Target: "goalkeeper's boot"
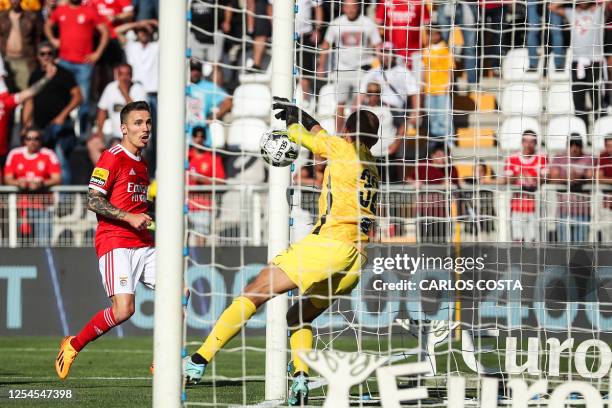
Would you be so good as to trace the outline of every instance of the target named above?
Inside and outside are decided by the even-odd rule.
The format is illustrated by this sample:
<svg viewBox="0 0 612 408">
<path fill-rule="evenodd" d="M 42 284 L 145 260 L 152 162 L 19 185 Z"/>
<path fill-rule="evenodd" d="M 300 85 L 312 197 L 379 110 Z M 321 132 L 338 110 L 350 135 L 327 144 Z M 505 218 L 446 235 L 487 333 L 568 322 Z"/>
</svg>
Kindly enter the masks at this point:
<svg viewBox="0 0 612 408">
<path fill-rule="evenodd" d="M 186 385 L 194 385 L 198 384 L 201 380 L 204 374 L 207 364 L 205 363 L 200 364 L 193 362 L 192 357 L 188 357 L 184 360 L 183 373 Z"/>
<path fill-rule="evenodd" d="M 302 406 L 308 404 L 308 395 L 309 391 L 308 384 L 308 377 L 302 373 L 294 377 L 289 391 L 288 402 L 287 400 L 289 406 Z"/>
<path fill-rule="evenodd" d="M 55 361 L 55 368 L 58 375 L 61 379 L 66 379 L 68 376 L 70 368 L 72 364 L 78 353 L 73 347 L 69 341 L 76 336 L 67 336 L 62 339 L 60 344 L 60 348 L 59 352 Z"/>
</svg>

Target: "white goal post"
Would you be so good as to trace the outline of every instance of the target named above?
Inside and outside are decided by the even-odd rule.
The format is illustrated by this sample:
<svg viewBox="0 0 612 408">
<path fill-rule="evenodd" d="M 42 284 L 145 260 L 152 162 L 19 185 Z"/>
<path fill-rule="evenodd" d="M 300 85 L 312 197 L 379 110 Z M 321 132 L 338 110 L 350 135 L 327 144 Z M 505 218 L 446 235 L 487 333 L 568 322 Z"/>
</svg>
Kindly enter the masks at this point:
<svg viewBox="0 0 612 408">
<path fill-rule="evenodd" d="M 159 198 L 156 204 L 156 212 L 160 215 L 156 221 L 156 237 L 157 253 L 156 264 L 157 276 L 155 300 L 154 359 L 156 366 L 153 384 L 153 406 L 159 408 L 177 408 L 181 406 L 182 377 L 181 352 L 183 341 L 182 297 L 184 284 L 184 264 L 183 253 L 185 228 L 184 224 L 185 180 L 184 160 L 185 154 L 185 113 L 186 55 L 187 1 L 160 1 L 160 75 L 159 88 L 158 135 L 157 156 L 164 159 L 158 161 L 157 177 Z"/>
<path fill-rule="evenodd" d="M 287 327 L 285 317 L 287 310 L 287 295 L 280 295 L 268 302 L 266 321 L 266 359 L 265 382 L 265 400 L 285 400 L 286 396 L 287 338 Z M 271 89 L 272 95 L 292 99 L 294 80 L 293 74 L 294 42 L 294 0 L 286 0 L 273 2 L 272 71 Z M 289 206 L 286 193 L 290 183 L 290 173 L 289 168 L 270 167 L 269 178 L 269 219 L 268 261 L 287 247 L 289 240 Z M 273 128 L 283 127 L 284 123 L 274 117 L 272 110 L 270 122 Z"/>
</svg>

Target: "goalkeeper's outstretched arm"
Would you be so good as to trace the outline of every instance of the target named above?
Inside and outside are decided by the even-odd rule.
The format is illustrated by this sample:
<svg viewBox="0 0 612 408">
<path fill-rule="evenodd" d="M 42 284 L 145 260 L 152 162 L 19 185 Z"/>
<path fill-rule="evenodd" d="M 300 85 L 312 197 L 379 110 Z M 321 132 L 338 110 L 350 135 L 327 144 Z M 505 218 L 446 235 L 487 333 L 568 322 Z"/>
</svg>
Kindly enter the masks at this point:
<svg viewBox="0 0 612 408">
<path fill-rule="evenodd" d="M 281 110 L 274 115 L 278 119 L 285 120 L 287 128 L 293 124 L 300 123 L 310 132 L 317 134 L 322 128 L 318 122 L 310 115 L 306 112 L 302 110 L 285 98 L 273 97 L 274 102 L 272 108 L 274 110 Z"/>
<path fill-rule="evenodd" d="M 327 144 L 325 139 L 330 137 L 319 124 L 313 117 L 306 112 L 302 110 L 285 98 L 274 97 L 274 103 L 272 108 L 280 111 L 274 115 L 277 118 L 285 121 L 290 140 L 306 148 L 315 154 L 319 154 L 325 157 L 328 150 L 326 147 Z"/>
</svg>

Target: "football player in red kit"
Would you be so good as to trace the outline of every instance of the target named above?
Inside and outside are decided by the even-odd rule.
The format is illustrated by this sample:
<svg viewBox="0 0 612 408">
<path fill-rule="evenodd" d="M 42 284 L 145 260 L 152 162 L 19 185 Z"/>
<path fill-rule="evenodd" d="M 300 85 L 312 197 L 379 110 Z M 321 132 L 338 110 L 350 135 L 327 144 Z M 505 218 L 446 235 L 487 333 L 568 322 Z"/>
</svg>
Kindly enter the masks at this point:
<svg viewBox="0 0 612 408">
<path fill-rule="evenodd" d="M 56 372 L 61 379 L 65 379 L 76 356 L 87 344 L 133 316 L 135 305 L 134 296 L 135 288 L 139 281 L 152 288 L 155 284 L 155 252 L 153 238 L 148 228 L 153 221 L 147 213 L 147 191 L 149 183 L 147 166 L 141 155 L 151 136 L 151 112 L 148 104 L 143 101 L 135 101 L 128 104 L 120 111 L 122 137 L 121 143 L 105 151 L 94 169 L 89 183 L 88 200 L 88 208 L 97 214 L 98 224 L 95 239 L 95 246 L 99 262 L 99 268 L 104 288 L 113 305 L 97 312 L 76 336 L 68 336 L 63 339 L 55 363 Z"/>
</svg>

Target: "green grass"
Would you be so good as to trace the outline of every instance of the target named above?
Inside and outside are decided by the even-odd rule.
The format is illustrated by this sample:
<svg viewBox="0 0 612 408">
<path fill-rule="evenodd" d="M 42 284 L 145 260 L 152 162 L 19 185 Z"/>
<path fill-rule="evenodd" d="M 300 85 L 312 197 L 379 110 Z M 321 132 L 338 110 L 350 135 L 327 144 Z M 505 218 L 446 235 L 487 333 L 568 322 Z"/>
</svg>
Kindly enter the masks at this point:
<svg viewBox="0 0 612 408">
<path fill-rule="evenodd" d="M 102 406 L 123 407 L 150 407 L 152 400 L 152 379 L 148 370 L 152 357 L 152 339 L 147 337 L 118 338 L 106 335 L 88 346 L 77 358 L 66 381 L 59 380 L 56 376 L 53 365 L 60 337 L 0 337 L 0 407 L 96 407 Z M 264 400 L 264 386 L 265 356 L 263 351 L 248 350 L 243 361 L 241 338 L 237 338 L 218 354 L 213 365 L 209 366 L 203 383 L 187 389 L 187 402 L 214 404 L 231 404 L 258 403 Z M 46 399 L 8 399 L 9 390 L 71 390 L 73 398 L 60 400 Z M 355 349 L 355 338 L 340 338 L 333 343 L 337 349 L 351 351 Z M 265 346 L 264 339 L 250 337 L 247 346 L 262 350 Z M 378 351 L 378 342 L 370 341 L 364 345 L 369 349 Z M 322 396 L 323 389 L 313 391 L 313 396 Z M 194 351 L 197 346 L 189 346 L 189 352 Z M 245 371 L 249 379 L 241 379 Z M 213 373 L 218 380 L 212 382 Z M 195 344 L 200 339 L 190 339 Z"/>
<path fill-rule="evenodd" d="M 134 337 L 121 339 L 110 336 L 106 336 L 89 345 L 78 357 L 66 382 L 58 380 L 53 365 L 60 337 L 0 337 L 0 407 L 131 407 L 150 407 L 152 400 L 152 378 L 148 370 L 152 357 L 152 339 L 148 337 Z M 263 380 L 265 365 L 264 338 L 247 338 L 248 350 L 244 354 L 240 337 L 231 342 L 216 357 L 213 365 L 209 366 L 202 384 L 187 389 L 187 402 L 192 403 L 204 403 L 210 405 L 238 405 L 259 403 L 264 400 L 264 384 Z M 72 390 L 72 399 L 9 399 L 9 390 Z M 363 338 L 363 349 L 384 352 L 378 348 L 390 346 L 395 350 L 415 347 L 415 342 L 408 336 L 397 336 L 388 346 L 382 337 L 380 345 L 375 337 Z M 464 364 L 459 352 L 453 352 L 450 356 L 443 354 L 438 355 L 438 370 L 445 373 L 450 366 L 451 371 L 470 372 Z M 354 337 L 348 336 L 334 340 L 334 347 L 339 350 L 354 351 L 356 346 Z M 377 391 L 375 377 L 371 376 L 366 385 L 352 389 L 352 394 L 360 395 L 369 391 L 375 396 Z M 440 397 L 444 396 L 445 381 L 439 379 L 426 382 L 431 394 L 436 389 L 442 389 Z M 485 365 L 497 367 L 500 363 L 495 354 L 487 354 L 480 359 Z M 194 345 L 189 347 L 189 352 L 193 352 L 200 339 L 190 339 Z M 314 397 L 323 396 L 323 388 L 311 392 Z M 562 371 L 566 370 L 567 364 L 566 359 L 562 359 Z M 453 349 L 460 350 L 460 343 L 453 343 Z M 320 404 L 323 400 L 314 398 L 313 402 Z M 417 358 L 407 358 L 407 363 Z M 217 381 L 212 382 L 213 372 Z M 476 379 L 472 372 L 468 377 Z M 244 372 L 249 378 L 243 379 Z"/>
</svg>

